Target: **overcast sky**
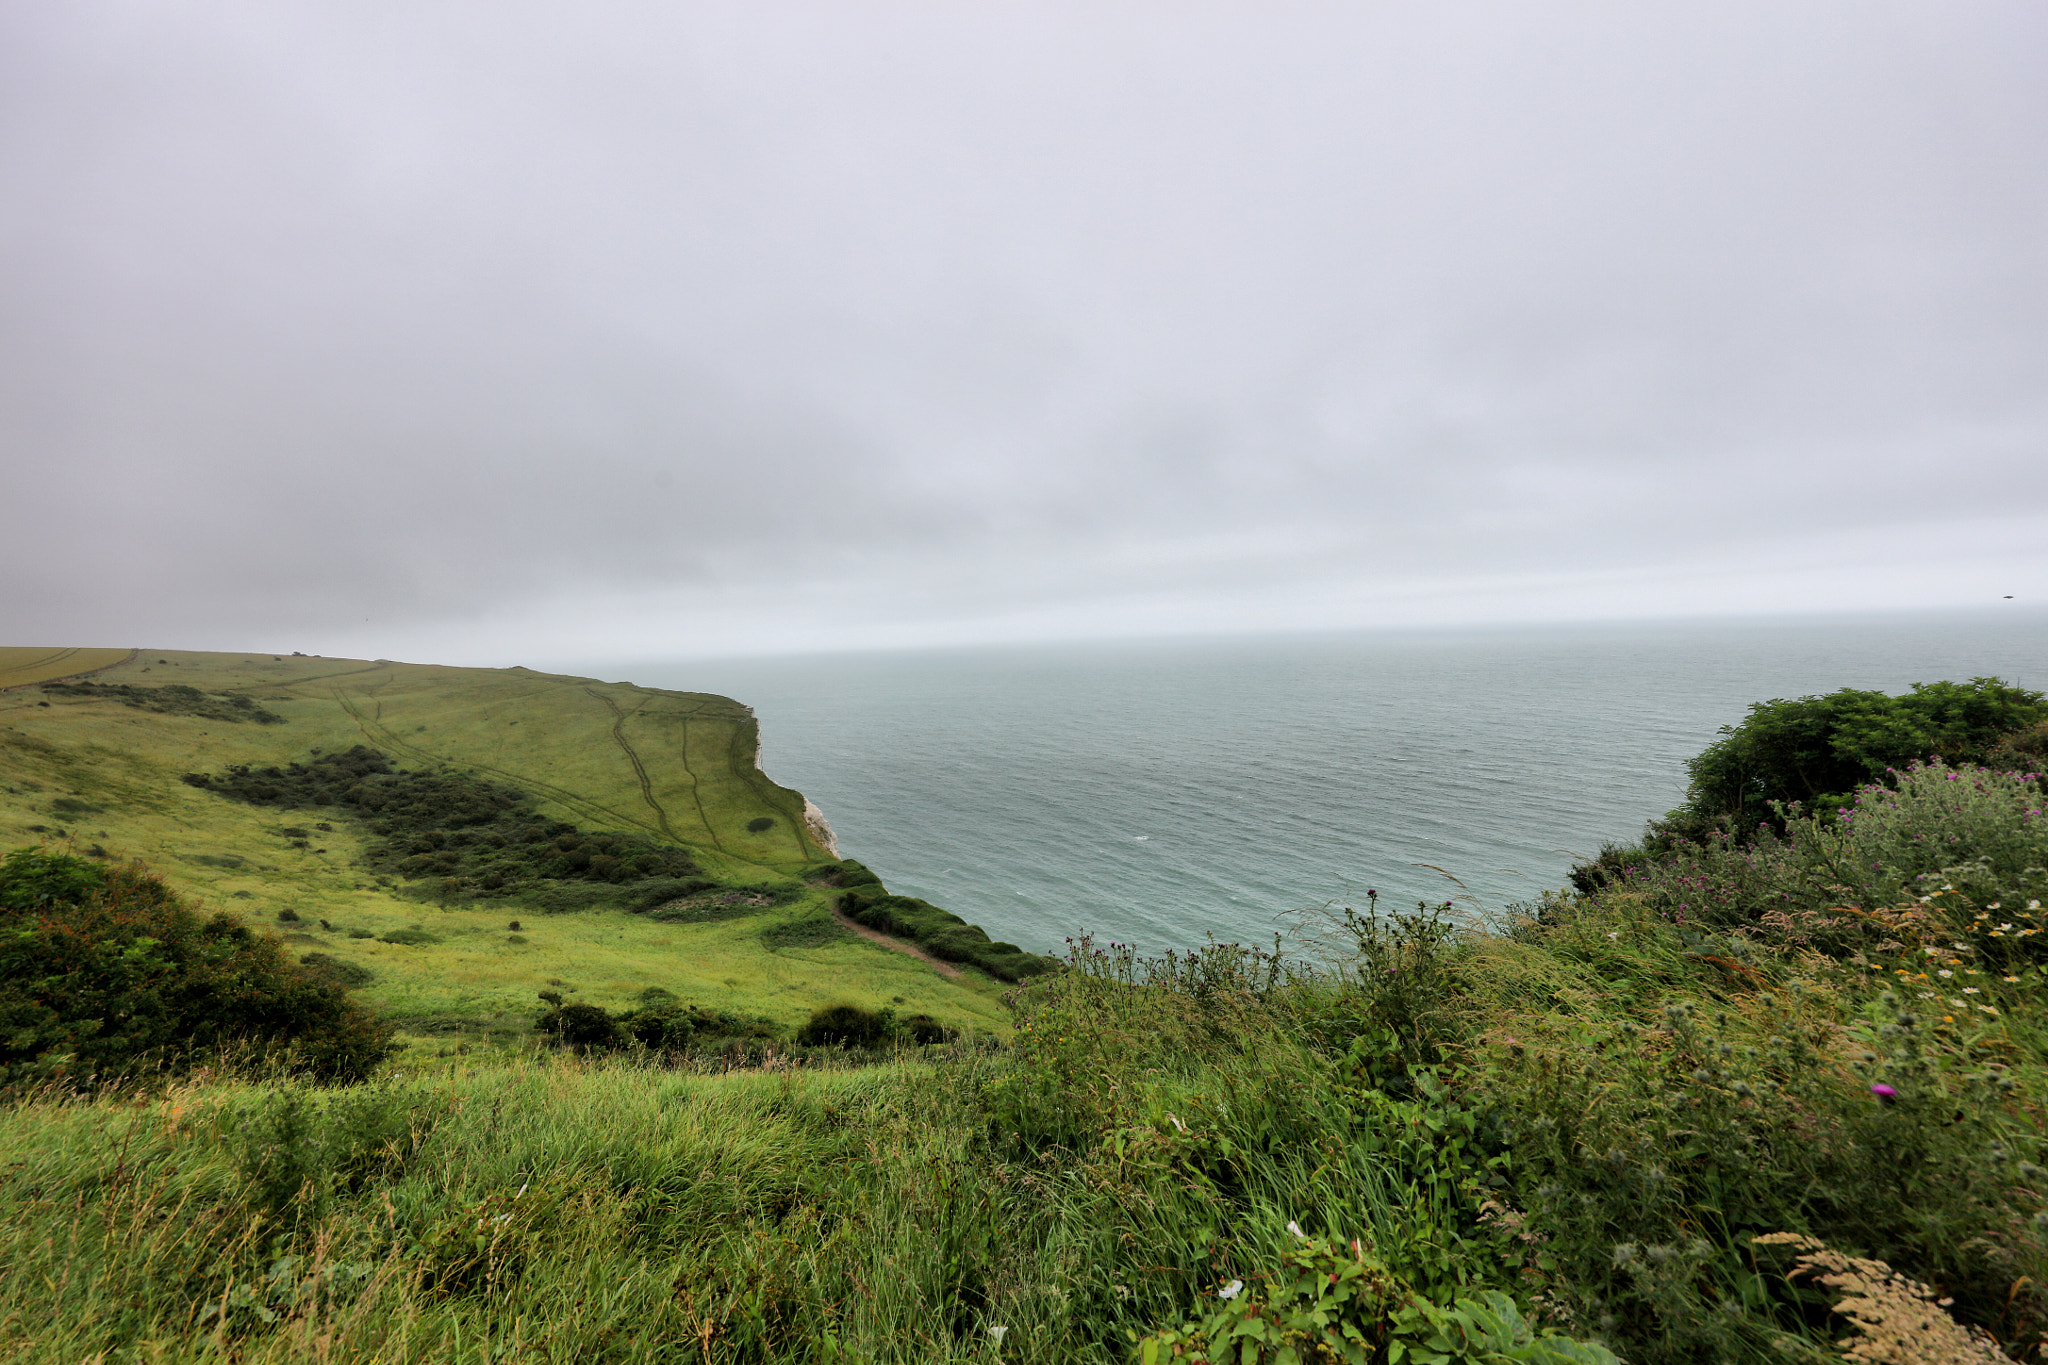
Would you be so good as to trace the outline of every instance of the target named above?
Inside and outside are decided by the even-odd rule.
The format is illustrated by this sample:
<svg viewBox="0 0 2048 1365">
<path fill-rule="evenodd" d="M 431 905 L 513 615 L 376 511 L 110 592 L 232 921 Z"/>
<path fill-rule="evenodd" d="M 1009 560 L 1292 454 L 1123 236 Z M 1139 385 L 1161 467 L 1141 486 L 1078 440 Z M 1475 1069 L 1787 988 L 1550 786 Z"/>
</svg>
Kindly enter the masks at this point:
<svg viewBox="0 0 2048 1365">
<path fill-rule="evenodd" d="M 2022 3 L 1173 3 L 394 0 L 0 0 L 0 643 L 287 649 L 477 663 L 1217 631 L 2027 603 L 2048 594 L 2048 7 Z"/>
</svg>

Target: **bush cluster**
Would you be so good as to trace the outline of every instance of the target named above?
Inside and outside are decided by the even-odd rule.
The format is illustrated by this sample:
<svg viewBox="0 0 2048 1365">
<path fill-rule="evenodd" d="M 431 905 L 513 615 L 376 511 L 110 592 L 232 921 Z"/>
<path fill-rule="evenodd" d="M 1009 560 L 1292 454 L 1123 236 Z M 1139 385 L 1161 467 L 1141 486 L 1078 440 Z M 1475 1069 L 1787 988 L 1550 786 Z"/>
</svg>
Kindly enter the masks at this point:
<svg viewBox="0 0 2048 1365">
<path fill-rule="evenodd" d="M 180 714 L 229 723 L 252 721 L 259 724 L 282 724 L 286 718 L 261 707 L 254 699 L 242 693 L 208 694 L 186 684 L 171 684 L 159 687 L 101 683 L 85 680 L 67 683 L 57 682 L 41 684 L 40 690 L 47 695 L 118 701 L 127 706 L 161 714 Z"/>
<path fill-rule="evenodd" d="M 41 850 L 21 849 L 0 862 L 0 1087 L 13 1092 L 43 1079 L 99 1085 L 179 1072 L 232 1055 L 269 1054 L 324 1080 L 348 1080 L 366 1075 L 390 1053 L 390 1029 L 348 998 L 339 973 L 294 964 L 274 934 L 258 933 L 227 913 L 204 916 L 140 866 L 111 867 Z"/>
<path fill-rule="evenodd" d="M 732 1043 L 763 1043 L 776 1041 L 781 1034 L 767 1017 L 745 1017 L 730 1011 L 712 1010 L 685 1002 L 663 988 L 653 987 L 642 993 L 640 1007 L 616 1014 L 594 1004 L 566 1001 L 556 992 L 542 992 L 541 999 L 550 1007 L 536 1019 L 536 1029 L 583 1053 L 603 1053 L 637 1046 L 661 1054 L 678 1055 L 717 1050 Z"/>
<path fill-rule="evenodd" d="M 715 885 L 684 850 L 626 833 L 591 833 L 539 814 L 529 793 L 467 774 L 394 770 L 385 756 L 363 745 L 278 768 L 232 767 L 222 774 L 186 774 L 187 784 L 253 804 L 296 809 L 330 808 L 363 821 L 373 838 L 366 853 L 372 868 L 412 879 L 435 879 L 447 894 L 522 898 L 543 909 L 560 910 L 615 903 L 623 895 L 644 908 Z"/>
<path fill-rule="evenodd" d="M 1826 695 L 1755 703 L 1741 725 L 1722 727 L 1722 738 L 1688 763 L 1690 782 L 1685 813 L 1691 821 L 1724 821 L 1743 831 L 1765 821 L 1782 826 L 1784 818 L 1773 805 L 1799 802 L 1818 809 L 1837 804 L 1856 788 L 1916 761 L 1938 759 L 1981 766 L 2008 736 L 2048 721 L 2048 696 L 1984 676 L 1967 683 L 1942 682 L 1915 684 L 1905 696 L 1847 689 Z"/>
<path fill-rule="evenodd" d="M 800 1049 L 847 1049 L 859 1052 L 878 1052 L 903 1046 L 921 1047 L 954 1041 L 959 1035 L 925 1013 L 899 1018 L 891 1007 L 873 1010 L 846 1002 L 821 1008 L 788 1040 L 766 1016 L 745 1017 L 688 1003 L 662 988 L 653 987 L 642 993 L 640 1007 L 616 1014 L 589 1003 L 567 1002 L 556 992 L 544 992 L 541 997 L 550 1007 L 535 1021 L 537 1030 L 582 1053 L 600 1053 L 636 1047 L 671 1056 L 720 1051 L 738 1044 L 789 1043 Z"/>
<path fill-rule="evenodd" d="M 1016 945 L 992 941 L 982 929 L 922 899 L 889 893 L 873 872 L 854 860 L 846 860 L 823 871 L 825 883 L 841 888 L 839 908 L 857 923 L 916 944 L 942 961 L 974 966 L 1003 981 L 1015 983 L 1052 969 L 1057 964 L 1051 959 L 1027 953 Z"/>
</svg>

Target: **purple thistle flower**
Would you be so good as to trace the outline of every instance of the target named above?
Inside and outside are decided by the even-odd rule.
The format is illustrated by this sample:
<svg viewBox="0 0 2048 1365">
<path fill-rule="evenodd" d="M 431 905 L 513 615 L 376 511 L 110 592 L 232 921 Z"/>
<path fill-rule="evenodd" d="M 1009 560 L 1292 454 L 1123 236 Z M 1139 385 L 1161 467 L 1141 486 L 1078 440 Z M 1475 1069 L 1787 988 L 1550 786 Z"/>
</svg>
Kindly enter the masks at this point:
<svg viewBox="0 0 2048 1365">
<path fill-rule="evenodd" d="M 1892 1086 L 1882 1083 L 1873 1083 L 1870 1087 L 1870 1091 L 1880 1102 L 1888 1105 L 1895 1102 L 1897 1098 L 1897 1091 Z"/>
</svg>

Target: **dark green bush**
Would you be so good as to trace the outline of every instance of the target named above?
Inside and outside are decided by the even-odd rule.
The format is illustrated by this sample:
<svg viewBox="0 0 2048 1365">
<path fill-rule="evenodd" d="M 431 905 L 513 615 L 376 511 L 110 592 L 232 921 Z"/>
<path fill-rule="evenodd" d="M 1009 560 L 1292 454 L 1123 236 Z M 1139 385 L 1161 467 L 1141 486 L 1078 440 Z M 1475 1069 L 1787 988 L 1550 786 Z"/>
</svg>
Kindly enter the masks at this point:
<svg viewBox="0 0 2048 1365">
<path fill-rule="evenodd" d="M 384 755 L 363 745 L 278 768 L 233 767 L 221 774 L 186 774 L 187 784 L 253 804 L 294 809 L 330 807 L 363 823 L 372 837 L 366 855 L 371 868 L 421 883 L 428 898 L 516 897 L 547 911 L 626 903 L 646 905 L 681 894 L 673 888 L 701 878 L 701 869 L 684 850 L 633 834 L 583 831 L 539 814 L 530 793 L 463 773 L 396 771 Z"/>
<path fill-rule="evenodd" d="M 746 826 L 747 831 L 753 833 L 760 833 L 772 828 L 775 822 L 772 817 L 762 816 L 750 820 Z"/>
<path fill-rule="evenodd" d="M 1883 779 L 1889 770 L 1937 757 L 1952 764 L 1984 762 L 2005 737 L 2048 721 L 2048 696 L 1982 676 L 1966 684 L 1943 682 L 1915 684 L 1905 697 L 1848 688 L 1828 695 L 1754 703 L 1743 723 L 1722 727 L 1722 737 L 1688 763 L 1690 782 L 1684 813 L 1696 822 L 1726 821 L 1738 833 L 1762 823 L 1784 826 L 1772 803 L 1802 802 L 1809 807 L 1836 802 L 1862 784 Z"/>
<path fill-rule="evenodd" d="M 910 1016 L 901 1021 L 900 1032 L 905 1039 L 917 1046 L 928 1046 L 953 1042 L 959 1037 L 957 1031 L 947 1028 L 930 1015 L 919 1013 Z"/>
<path fill-rule="evenodd" d="M 1053 960 L 1025 953 L 1013 945 L 993 943 L 982 929 L 968 924 L 960 917 L 918 898 L 889 894 L 877 881 L 856 882 L 842 892 L 840 907 L 855 922 L 916 944 L 940 960 L 975 966 L 1004 981 L 1017 982 L 1053 969 Z"/>
<path fill-rule="evenodd" d="M 871 1011 L 847 1002 L 819 1008 L 796 1034 L 796 1042 L 803 1046 L 833 1046 L 855 1048 L 874 1048 L 884 1046 L 891 1038 L 894 1023 L 886 1011 Z"/>
<path fill-rule="evenodd" d="M 618 1024 L 608 1012 L 599 1006 L 579 1002 L 567 1004 L 558 1003 L 538 1021 L 536 1027 L 542 1032 L 555 1035 L 562 1042 L 580 1050 L 603 1050 L 619 1046 L 623 1039 Z"/>
<path fill-rule="evenodd" d="M 14 1089 L 48 1076 L 109 1083 L 150 1074 L 176 1074 L 204 1061 L 252 1050 L 291 1058 L 292 1064 L 323 1080 L 362 1078 L 389 1054 L 391 1028 L 351 1001 L 331 978 L 293 963 L 274 934 L 257 934 L 230 914 L 203 917 L 157 878 L 136 865 L 108 868 L 58 854 L 22 849 L 0 862 L 0 1087 Z"/>
<path fill-rule="evenodd" d="M 767 1043 L 779 1037 L 776 1029 L 767 1019 L 742 1017 L 729 1011 L 714 1011 L 680 1001 L 674 994 L 657 987 L 642 993 L 642 1007 L 617 1017 L 621 1034 L 652 1050 L 673 1054 L 701 1051 L 734 1042 Z"/>
<path fill-rule="evenodd" d="M 127 684 L 109 684 L 83 680 L 75 682 L 42 684 L 40 690 L 47 695 L 118 701 L 130 707 L 163 714 L 182 714 L 231 723 L 251 721 L 261 724 L 282 724 L 286 718 L 262 708 L 250 697 L 239 693 L 210 695 L 188 685 L 178 684 L 156 687 Z"/>
</svg>

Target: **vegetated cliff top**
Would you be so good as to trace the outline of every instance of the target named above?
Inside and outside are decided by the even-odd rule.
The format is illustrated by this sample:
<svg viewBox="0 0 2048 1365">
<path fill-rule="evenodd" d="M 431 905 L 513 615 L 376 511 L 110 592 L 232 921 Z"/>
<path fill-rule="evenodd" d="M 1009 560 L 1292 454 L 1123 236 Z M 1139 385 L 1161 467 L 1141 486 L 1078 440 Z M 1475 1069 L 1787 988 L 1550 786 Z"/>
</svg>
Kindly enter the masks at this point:
<svg viewBox="0 0 2048 1365">
<path fill-rule="evenodd" d="M 462 668 L 292 654 L 34 650 L 0 651 L 0 850 L 41 844 L 89 857 L 137 858 L 210 906 L 281 926 L 299 949 L 343 957 L 374 974 L 362 991 L 381 1011 L 426 1024 L 524 1023 L 542 989 L 618 1009 L 652 986 L 713 1007 L 794 1023 L 841 997 L 932 1013 L 953 1026 L 1001 1027 L 995 979 L 945 979 L 923 963 L 865 942 L 830 919 L 831 894 L 803 877 L 836 862 L 805 819 L 805 799 L 758 770 L 758 726 L 749 708 L 729 698 L 513 669 Z M 334 791 L 265 793 L 265 778 L 322 773 L 361 746 L 408 780 L 518 805 L 521 844 L 538 830 L 564 861 L 590 854 L 589 868 L 498 867 L 516 851 L 457 820 L 440 840 Z M 748 898 L 749 916 L 660 916 L 641 903 L 664 876 L 682 896 L 693 882 L 775 893 Z M 413 867 L 399 836 L 460 847 L 462 866 Z M 522 886 L 542 873 L 571 878 L 548 896 Z"/>
</svg>

